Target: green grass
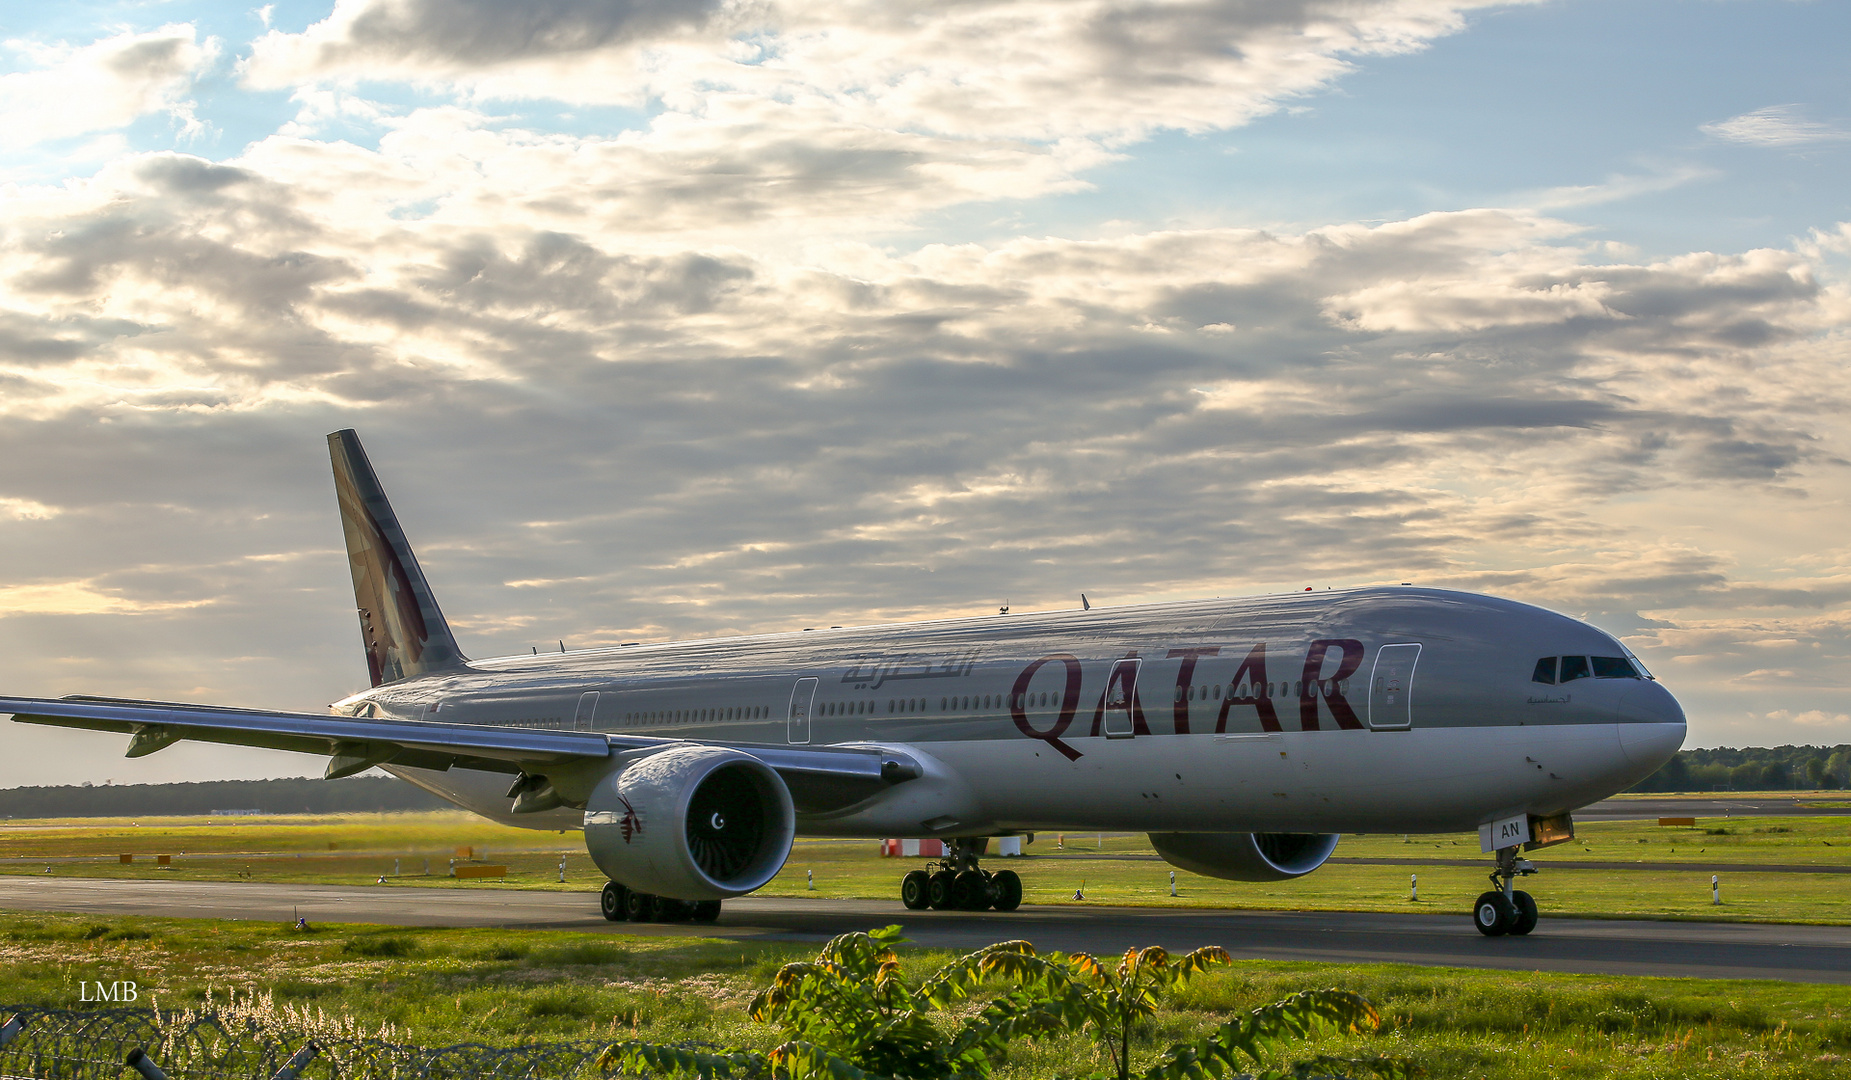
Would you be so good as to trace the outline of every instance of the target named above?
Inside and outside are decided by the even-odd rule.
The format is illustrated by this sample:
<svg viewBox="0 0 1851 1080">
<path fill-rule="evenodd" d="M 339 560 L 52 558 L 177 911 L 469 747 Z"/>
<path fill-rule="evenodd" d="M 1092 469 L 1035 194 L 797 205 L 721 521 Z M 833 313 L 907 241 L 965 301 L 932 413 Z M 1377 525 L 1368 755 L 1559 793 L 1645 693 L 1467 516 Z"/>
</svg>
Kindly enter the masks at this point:
<svg viewBox="0 0 1851 1080">
<path fill-rule="evenodd" d="M 226 921 L 33 915 L 0 915 L 0 1002 L 77 1007 L 79 981 L 137 981 L 144 1005 L 222 1007 L 230 998 L 276 1020 L 324 1028 L 336 1022 L 401 1041 L 435 1045 L 474 1040 L 504 1045 L 534 1040 L 633 1037 L 769 1047 L 777 1033 L 746 1018 L 745 1005 L 782 962 L 815 955 L 811 945 L 508 930 L 323 927 L 303 934 L 279 925 Z M 1386 1028 L 1374 1037 L 1330 1036 L 1311 1043 L 1306 1052 L 1394 1052 L 1415 1058 L 1435 1077 L 1851 1077 L 1851 997 L 1840 987 L 1745 981 L 1680 980 L 1417 968 L 1397 965 L 1333 965 L 1244 961 L 1197 979 L 1140 1033 L 1141 1061 L 1171 1041 L 1193 1036 L 1237 1011 L 1311 987 L 1334 986 L 1364 994 L 1382 1011 Z M 1103 1064 L 1082 1038 L 1020 1044 L 1001 1080 L 1024 1080 L 1088 1072 Z M 907 970 L 917 978 L 951 957 L 943 951 L 907 950 Z"/>
<path fill-rule="evenodd" d="M 196 818 L 11 824 L 0 830 L 0 857 L 85 856 L 85 861 L 51 863 L 54 876 L 249 880 L 356 885 L 404 885 L 593 891 L 605 880 L 584 852 L 578 835 L 510 829 L 460 812 L 233 819 Z M 1756 872 L 1756 864 L 1851 867 L 1851 817 L 1701 819 L 1695 827 L 1661 827 L 1647 821 L 1582 824 L 1575 841 L 1532 853 L 1543 873 L 1524 882 L 1545 915 L 1851 924 L 1851 875 Z M 1083 888 L 1086 903 L 1261 909 L 1464 912 L 1485 885 L 1490 862 L 1479 852 L 1477 834 L 1345 836 L 1336 856 L 1412 860 L 1387 866 L 1331 864 L 1301 879 L 1272 883 L 1227 882 L 1176 871 L 1179 897 L 1169 897 L 1169 866 L 1157 860 L 1143 835 L 1066 835 L 1041 834 L 1023 860 L 990 860 L 991 867 L 1011 866 L 1023 875 L 1027 903 L 1068 903 Z M 784 870 L 763 895 L 894 900 L 900 875 L 924 861 L 879 858 L 874 841 L 799 840 Z M 476 856 L 510 868 L 506 879 L 453 879 L 444 875 L 457 846 L 473 846 Z M 0 872 L 42 874 L 47 863 L 0 863 Z M 1722 876 L 1723 905 L 1711 905 L 1710 874 Z M 1563 869 L 1562 862 L 1605 863 L 1614 869 Z M 1409 874 L 1419 874 L 1420 902 L 1409 901 Z M 137 854 L 136 863 L 120 866 L 112 857 L 121 851 Z M 152 864 L 156 853 L 173 854 L 170 868 Z M 567 881 L 557 881 L 562 858 Z"/>
</svg>

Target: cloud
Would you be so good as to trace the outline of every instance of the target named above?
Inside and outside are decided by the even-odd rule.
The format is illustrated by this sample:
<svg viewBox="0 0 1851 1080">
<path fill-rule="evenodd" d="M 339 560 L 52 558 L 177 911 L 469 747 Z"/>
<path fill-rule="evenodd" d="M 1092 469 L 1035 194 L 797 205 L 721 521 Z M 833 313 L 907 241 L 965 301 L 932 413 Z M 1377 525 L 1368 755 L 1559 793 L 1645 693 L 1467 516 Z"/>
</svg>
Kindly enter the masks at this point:
<svg viewBox="0 0 1851 1080">
<path fill-rule="evenodd" d="M 512 5 L 489 0 L 338 0 L 329 16 L 299 35 L 271 31 L 255 44 L 251 70 L 262 77 L 296 79 L 339 73 L 365 74 L 371 78 L 402 76 L 412 72 L 440 72 L 456 74 L 535 57 L 557 57 L 659 37 L 667 31 L 699 25 L 719 6 L 714 0 L 544 0 Z"/>
<path fill-rule="evenodd" d="M 244 77 L 293 94 L 294 120 L 223 161 L 176 153 L 119 155 L 85 179 L 12 191 L 0 216 L 0 549 L 0 656 L 21 691 L 129 693 L 314 709 L 364 678 L 319 439 L 333 427 L 358 426 L 442 599 L 474 654 L 955 614 L 1161 599 L 1404 580 L 1497 592 L 1596 619 L 1641 651 L 1705 722 L 1832 709 L 1851 650 L 1851 563 L 1829 508 L 1851 498 L 1842 227 L 1787 247 L 1635 257 L 1554 216 L 1486 208 L 1289 228 L 1096 229 L 965 244 L 914 239 L 922 223 L 1069 192 L 1151 132 L 1224 130 L 1332 84 L 1358 57 L 1413 50 L 1460 28 L 1473 5 L 1431 2 L 1134 5 L 1110 0 L 830 5 L 794 2 L 703 5 L 343 3 L 309 31 L 260 38 Z M 616 131 L 523 104 L 541 99 L 640 106 Z M 377 84 L 418 84 L 413 109 Z M 1601 197 L 1563 189 L 1556 206 Z"/>
<path fill-rule="evenodd" d="M 457 86 L 483 100 L 554 99 L 579 103 L 659 104 L 672 111 L 702 114 L 714 103 L 747 99 L 805 112 L 827 112 L 846 125 L 959 136 L 1057 141 L 1067 138 L 1136 138 L 1160 128 L 1196 132 L 1235 126 L 1326 85 L 1349 70 L 1349 58 L 1414 51 L 1464 27 L 1464 13 L 1490 4 L 1476 0 L 1375 0 L 1339 5 L 1299 0 L 1245 6 L 1198 0 L 1151 4 L 1125 0 L 991 0 L 953 4 L 919 1 L 842 4 L 808 0 L 775 3 L 555 2 L 540 5 L 440 4 L 417 0 L 340 2 L 329 18 L 298 35 L 273 31 L 257 41 L 243 70 L 252 87 L 279 88 L 333 80 L 401 81 Z"/>
<path fill-rule="evenodd" d="M 1851 131 L 1803 118 L 1798 105 L 1777 105 L 1739 115 L 1726 120 L 1703 125 L 1701 130 L 1720 140 L 1755 146 L 1780 147 L 1805 145 L 1824 142 L 1842 141 L 1851 137 Z"/>
<path fill-rule="evenodd" d="M 1770 721 L 1790 723 L 1810 728 L 1824 728 L 1851 727 L 1851 715 L 1843 713 L 1829 713 L 1822 710 L 1814 709 L 1796 713 L 1786 710 L 1776 710 L 1766 714 L 1766 719 Z"/>
<path fill-rule="evenodd" d="M 53 583 L 0 587 L 0 618 L 21 615 L 62 615 L 141 614 L 196 607 L 208 602 L 202 600 L 157 602 L 130 598 L 99 590 L 94 581 L 68 581 Z"/>
<path fill-rule="evenodd" d="M 195 80 L 215 61 L 219 47 L 213 38 L 200 42 L 192 24 L 171 24 L 154 31 L 120 34 L 79 47 L 12 41 L 7 46 L 26 57 L 35 67 L 0 76 L 0 146 L 17 149 L 52 140 L 123 127 L 143 115 L 166 112 L 190 130 L 198 127 L 191 102 L 185 99 Z"/>
<path fill-rule="evenodd" d="M 451 608 L 515 649 L 543 609 L 574 642 L 940 613 L 980 599 L 1031 606 L 1090 591 L 1155 596 L 1416 577 L 1601 612 L 1836 603 L 1844 582 L 1742 582 L 1726 558 L 1698 548 L 1646 544 L 1593 512 L 1602 499 L 1683 499 L 1696 490 L 1810 484 L 1827 467 L 1848 386 L 1819 334 L 1845 299 L 1792 250 L 1611 263 L 1559 221 L 1489 209 L 1291 233 L 1222 229 L 881 250 L 840 237 L 791 254 L 689 244 L 689 233 L 593 218 L 580 231 L 527 205 L 511 173 L 420 219 L 394 217 L 393 206 L 429 192 L 404 153 L 273 140 L 226 164 L 150 154 L 14 210 L 6 263 L 18 339 L 61 343 L 0 367 L 20 388 L 4 408 L 42 430 L 91 417 L 141 417 L 132 429 L 284 416 L 417 436 L 407 449 L 469 461 L 478 484 L 427 561 L 466 590 Z M 42 483 L 0 476 L 14 497 L 62 504 Z M 472 145 L 467 123 L 451 127 L 464 154 L 506 144 L 506 133 Z M 562 463 L 544 486 L 522 479 L 533 462 Z M 487 444 L 510 471 L 482 473 Z M 313 463 L 269 446 L 263 459 Z M 469 417 L 465 440 L 443 417 Z"/>
</svg>

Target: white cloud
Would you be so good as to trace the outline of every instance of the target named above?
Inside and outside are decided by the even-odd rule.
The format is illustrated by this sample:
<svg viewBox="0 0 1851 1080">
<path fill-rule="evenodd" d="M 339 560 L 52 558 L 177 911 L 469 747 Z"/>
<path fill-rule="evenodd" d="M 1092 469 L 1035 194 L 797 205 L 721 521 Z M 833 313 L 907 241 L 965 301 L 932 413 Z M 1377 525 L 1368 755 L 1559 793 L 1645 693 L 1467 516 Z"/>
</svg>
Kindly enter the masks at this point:
<svg viewBox="0 0 1851 1080">
<path fill-rule="evenodd" d="M 15 520 L 45 520 L 57 516 L 61 511 L 57 508 L 34 500 L 4 497 L 0 497 L 0 516 L 9 517 Z"/>
<path fill-rule="evenodd" d="M 1766 714 L 1766 719 L 1772 721 L 1790 723 L 1810 728 L 1834 728 L 1851 727 L 1851 714 L 1839 713 L 1829 713 L 1822 710 L 1814 709 L 1796 713 L 1788 710 L 1775 710 Z"/>
<path fill-rule="evenodd" d="M 811 0 L 723 3 L 678 0 L 632 3 L 438 4 L 423 0 L 341 0 L 329 18 L 296 35 L 273 31 L 256 42 L 244 73 L 251 86 L 278 88 L 329 80 L 392 80 L 457 86 L 481 98 L 636 104 L 654 100 L 673 111 L 701 114 L 714 102 L 746 98 L 833 117 L 833 122 L 889 130 L 1010 139 L 1135 138 L 1161 128 L 1196 132 L 1239 125 L 1348 72 L 1349 58 L 1413 51 L 1464 26 L 1464 13 L 1492 0 L 1369 0 L 1337 5 L 1301 0 L 1242 6 L 1204 0 L 989 0 L 952 4 L 922 0 L 840 3 Z"/>
<path fill-rule="evenodd" d="M 1775 147 L 1794 146 L 1851 139 L 1851 131 L 1803 118 L 1798 105 L 1776 105 L 1701 126 L 1704 132 L 1721 140 L 1749 145 Z"/>
<path fill-rule="evenodd" d="M 0 587 L 0 617 L 27 615 L 143 614 L 202 606 L 210 601 L 201 600 L 161 601 L 140 600 L 100 590 L 94 581 L 68 581 L 52 583 Z"/>
<path fill-rule="evenodd" d="M 166 112 L 191 130 L 199 127 L 186 96 L 196 78 L 214 61 L 219 47 L 214 39 L 199 40 L 192 24 L 172 24 L 151 32 L 118 34 L 80 47 L 11 41 L 7 47 L 27 58 L 36 68 L 0 75 L 0 145 L 16 149 L 56 139 L 123 127 L 143 115 Z"/>
<path fill-rule="evenodd" d="M 1786 732 L 1832 716 L 1851 654 L 1851 563 L 1835 508 L 1851 502 L 1851 296 L 1838 269 L 1846 227 L 1785 248 L 1636 257 L 1538 212 L 1482 209 L 1284 229 L 1095 227 L 1102 240 L 1053 235 L 953 244 L 907 242 L 907 230 L 945 209 L 1073 191 L 1153 130 L 1224 130 L 1332 84 L 1358 57 L 1423 48 L 1480 5 L 1423 0 L 1247 4 L 1121 0 L 718 4 L 348 0 L 308 31 L 260 38 L 245 78 L 293 92 L 294 118 L 224 162 L 171 153 L 117 156 L 89 178 L 11 191 L 0 209 L 0 419 L 0 664 L 25 692 L 117 691 L 313 709 L 362 676 L 318 436 L 359 426 L 467 647 L 482 655 L 565 638 L 572 645 L 1067 604 L 1082 590 L 1105 603 L 1401 579 L 1502 593 L 1602 620 L 1658 666 L 1704 730 L 1781 705 Z M 641 104 L 647 119 L 591 135 L 521 101 Z M 1578 205 L 1687 180 L 1674 173 L 1547 192 L 1549 205 Z M 418 83 L 437 103 L 414 109 L 369 98 L 388 81 Z M 153 99 L 177 110 L 202 59 Z"/>
</svg>

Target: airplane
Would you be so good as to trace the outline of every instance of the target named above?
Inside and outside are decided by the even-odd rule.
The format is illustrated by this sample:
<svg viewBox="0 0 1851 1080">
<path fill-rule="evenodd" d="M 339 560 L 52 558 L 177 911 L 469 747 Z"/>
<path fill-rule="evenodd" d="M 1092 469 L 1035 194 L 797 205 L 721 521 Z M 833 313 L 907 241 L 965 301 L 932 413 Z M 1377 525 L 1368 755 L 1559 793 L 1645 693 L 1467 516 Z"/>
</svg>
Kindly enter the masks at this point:
<svg viewBox="0 0 1851 1080">
<path fill-rule="evenodd" d="M 15 721 L 129 734 L 129 758 L 194 740 L 326 755 L 328 779 L 380 768 L 473 812 L 508 825 L 581 830 L 589 855 L 608 879 L 599 906 L 608 920 L 715 920 L 724 900 L 761 889 L 782 869 L 796 836 L 942 839 L 947 855 L 900 880 L 906 908 L 1013 911 L 1023 900 L 1019 874 L 981 866 L 990 839 L 1050 832 L 1142 832 L 1173 866 L 1224 880 L 1277 882 L 1313 872 L 1333 854 L 1341 834 L 1479 831 L 1492 885 L 1474 904 L 1473 923 L 1486 936 L 1529 934 L 1538 906 L 1515 882 L 1536 870 L 1524 853 L 1573 838 L 1573 810 L 1628 788 L 1671 758 L 1685 740 L 1685 717 L 1675 698 L 1611 635 L 1566 615 L 1494 596 L 1426 587 L 1386 586 L 1121 607 L 1101 607 L 825 629 L 472 659 L 460 650 L 354 430 L 327 436 L 371 686 L 314 714 L 98 697 L 0 698 Z"/>
</svg>

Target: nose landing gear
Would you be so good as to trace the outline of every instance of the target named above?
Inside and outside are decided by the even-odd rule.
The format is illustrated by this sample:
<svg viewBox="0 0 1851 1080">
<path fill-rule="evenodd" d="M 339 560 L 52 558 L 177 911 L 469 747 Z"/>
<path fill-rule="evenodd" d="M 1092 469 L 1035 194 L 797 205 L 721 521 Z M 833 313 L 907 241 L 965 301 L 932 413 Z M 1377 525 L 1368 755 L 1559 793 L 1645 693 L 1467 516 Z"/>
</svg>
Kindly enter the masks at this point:
<svg viewBox="0 0 1851 1080">
<path fill-rule="evenodd" d="M 1022 900 L 1022 884 L 1019 875 L 1010 870 L 991 872 L 980 869 L 977 862 L 986 842 L 982 837 L 949 841 L 950 854 L 941 862 L 928 863 L 926 868 L 907 873 L 901 883 L 901 901 L 910 910 L 924 909 L 978 911 L 990 909 L 1005 912 L 1017 910 Z"/>
<path fill-rule="evenodd" d="M 1538 908 L 1532 896 L 1526 892 L 1512 889 L 1516 878 L 1536 873 L 1535 865 L 1519 856 L 1521 846 L 1509 846 L 1496 851 L 1497 867 L 1489 874 L 1493 889 L 1480 895 L 1474 906 L 1474 924 L 1480 933 L 1487 936 L 1527 935 L 1536 927 L 1538 919 Z"/>
</svg>

